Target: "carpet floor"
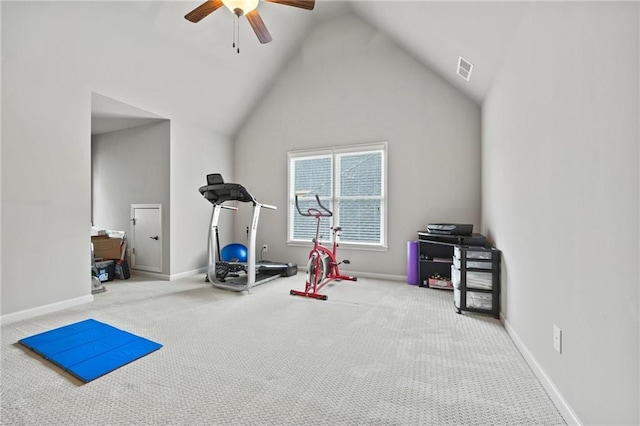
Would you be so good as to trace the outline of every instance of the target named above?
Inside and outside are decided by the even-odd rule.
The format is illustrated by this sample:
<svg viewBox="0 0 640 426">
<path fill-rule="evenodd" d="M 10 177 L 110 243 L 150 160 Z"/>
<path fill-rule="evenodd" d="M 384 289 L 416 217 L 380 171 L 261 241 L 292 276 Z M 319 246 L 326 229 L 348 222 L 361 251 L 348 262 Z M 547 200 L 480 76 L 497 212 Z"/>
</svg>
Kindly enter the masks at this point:
<svg viewBox="0 0 640 426">
<path fill-rule="evenodd" d="M 304 273 L 255 287 L 250 294 L 214 289 L 199 276 L 168 282 L 139 277 L 106 283 L 107 292 L 96 294 L 92 303 L 2 326 L 0 376 L 0 424 L 14 425 L 565 425 L 563 418 L 510 339 L 499 320 L 479 314 L 455 314 L 450 291 L 418 288 L 399 282 L 369 279 L 326 286 L 327 302 L 288 295 L 291 288 L 303 289 Z M 22 338 L 87 318 L 93 318 L 164 344 L 163 348 L 96 380 L 85 384 L 15 342 Z"/>
</svg>

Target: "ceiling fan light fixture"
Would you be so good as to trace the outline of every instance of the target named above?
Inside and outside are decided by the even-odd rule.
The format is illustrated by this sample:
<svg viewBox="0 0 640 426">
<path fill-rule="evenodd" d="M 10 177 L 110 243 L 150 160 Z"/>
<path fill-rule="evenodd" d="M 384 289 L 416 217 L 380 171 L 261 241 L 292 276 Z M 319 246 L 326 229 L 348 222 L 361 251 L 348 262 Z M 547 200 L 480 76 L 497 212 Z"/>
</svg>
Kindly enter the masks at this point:
<svg viewBox="0 0 640 426">
<path fill-rule="evenodd" d="M 232 13 L 237 14 L 236 10 L 240 10 L 242 13 L 242 15 L 246 15 L 257 8 L 259 0 L 222 0 L 223 3 Z"/>
<path fill-rule="evenodd" d="M 184 16 L 190 22 L 196 23 L 200 21 L 223 6 L 224 5 L 235 15 L 234 22 L 234 40 L 233 47 L 237 49 L 239 54 L 239 17 L 245 15 L 249 24 L 258 38 L 261 44 L 269 43 L 273 40 L 257 9 L 260 0 L 207 0 Z M 313 10 L 315 5 L 315 0 L 265 0 L 265 1 L 309 10 Z"/>
</svg>

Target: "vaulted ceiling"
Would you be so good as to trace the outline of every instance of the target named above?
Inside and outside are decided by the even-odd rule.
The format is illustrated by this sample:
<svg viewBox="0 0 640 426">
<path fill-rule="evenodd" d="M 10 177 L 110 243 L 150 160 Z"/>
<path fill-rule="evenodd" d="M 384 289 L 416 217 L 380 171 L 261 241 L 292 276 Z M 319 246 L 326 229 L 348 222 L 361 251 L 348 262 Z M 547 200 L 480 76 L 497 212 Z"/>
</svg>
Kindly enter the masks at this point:
<svg viewBox="0 0 640 426">
<path fill-rule="evenodd" d="M 412 56 L 480 104 L 489 90 L 492 80 L 500 70 L 503 58 L 510 47 L 510 42 L 531 3 L 516 1 L 414 1 L 356 0 L 348 1 L 316 0 L 315 10 L 311 11 L 261 1 L 258 10 L 273 39 L 272 43 L 261 45 L 243 17 L 240 22 L 240 54 L 232 48 L 234 15 L 223 7 L 196 24 L 184 20 L 184 15 L 205 0 L 169 2 L 132 2 L 133 11 L 144 17 L 146 24 L 137 19 L 136 24 L 144 27 L 169 48 L 180 51 L 182 55 L 198 56 L 210 75 L 210 84 L 217 87 L 215 95 L 220 106 L 213 118 L 210 109 L 212 92 L 204 89 L 199 93 L 184 93 L 195 106 L 194 110 L 201 111 L 200 121 L 219 120 L 212 125 L 222 133 L 233 136 L 241 127 L 244 120 L 269 88 L 271 82 L 299 50 L 305 37 L 318 25 L 341 15 L 351 14 L 385 35 Z M 92 106 L 95 133 L 114 128 L 114 116 L 119 120 L 117 126 L 124 127 L 129 119 L 132 126 L 140 124 L 139 118 L 148 118 L 143 114 L 131 117 L 131 111 L 120 113 L 117 102 L 107 102 L 103 99 Z M 458 56 L 462 56 L 475 65 L 469 82 L 456 75 Z"/>
</svg>

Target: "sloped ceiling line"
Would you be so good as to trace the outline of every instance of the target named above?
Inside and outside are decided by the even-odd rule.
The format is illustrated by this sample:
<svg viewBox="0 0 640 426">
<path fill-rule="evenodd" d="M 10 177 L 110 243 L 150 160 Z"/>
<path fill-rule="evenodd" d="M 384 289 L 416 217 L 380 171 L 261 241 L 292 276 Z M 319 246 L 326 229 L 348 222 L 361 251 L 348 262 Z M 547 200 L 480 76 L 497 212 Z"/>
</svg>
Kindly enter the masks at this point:
<svg viewBox="0 0 640 426">
<path fill-rule="evenodd" d="M 242 54 L 238 55 L 230 49 L 229 16 L 223 13 L 213 14 L 196 25 L 183 19 L 185 13 L 200 4 L 201 0 L 153 3 L 153 13 L 143 7 L 140 12 L 150 20 L 147 26 L 142 26 L 136 21 L 143 36 L 155 39 L 156 43 L 179 50 L 181 56 L 193 58 L 193 62 L 201 64 L 198 69 L 190 69 L 190 79 L 196 81 L 215 74 L 216 80 L 198 88 L 197 93 L 185 87 L 183 102 L 189 102 L 188 113 L 194 121 L 202 121 L 222 134 L 232 136 L 238 133 L 274 82 L 299 50 L 304 41 L 319 23 L 328 24 L 337 17 L 352 13 L 368 25 L 377 30 L 466 95 L 480 104 L 486 95 L 493 78 L 498 72 L 510 42 L 528 6 L 528 2 L 500 2 L 478 1 L 463 2 L 431 1 L 393 1 L 381 0 L 347 1 L 317 0 L 315 10 L 301 12 L 293 8 L 265 2 L 260 4 L 262 17 L 268 25 L 274 41 L 262 46 L 255 40 L 248 25 L 240 26 L 244 42 Z M 146 112 L 129 113 L 129 117 L 107 117 L 96 107 L 93 116 L 97 123 L 107 120 L 129 120 L 143 124 L 143 120 L 162 119 L 166 117 L 149 117 Z M 459 55 L 474 63 L 473 77 L 469 83 L 455 74 Z"/>
</svg>

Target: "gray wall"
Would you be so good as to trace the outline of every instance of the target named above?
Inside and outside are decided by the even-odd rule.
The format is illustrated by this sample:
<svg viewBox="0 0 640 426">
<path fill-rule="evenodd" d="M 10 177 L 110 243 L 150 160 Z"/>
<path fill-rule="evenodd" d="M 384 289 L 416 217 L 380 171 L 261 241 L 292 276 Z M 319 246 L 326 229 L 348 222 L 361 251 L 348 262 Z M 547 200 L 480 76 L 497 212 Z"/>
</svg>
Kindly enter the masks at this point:
<svg viewBox="0 0 640 426">
<path fill-rule="evenodd" d="M 207 173 L 222 172 L 227 180 L 243 182 L 261 201 L 279 205 L 280 211 L 264 211 L 259 239 L 270 244 L 270 258 L 304 263 L 307 249 L 286 247 L 286 150 L 388 139 L 390 167 L 390 253 L 352 253 L 353 269 L 404 275 L 405 242 L 429 221 L 450 220 L 479 223 L 482 192 L 482 227 L 505 253 L 504 322 L 525 356 L 553 385 L 565 403 L 584 424 L 639 424 L 639 307 L 638 145 L 640 12 L 637 3 L 533 3 L 482 111 L 482 129 L 478 108 L 376 31 L 349 15 L 317 28 L 272 87 L 239 136 L 235 161 L 230 138 L 191 120 L 195 108 L 218 116 L 217 111 L 201 108 L 212 70 L 221 67 L 242 73 L 244 53 L 227 67 L 210 59 L 204 43 L 196 55 L 168 39 L 155 40 L 154 19 L 139 19 L 156 11 L 153 3 L 36 2 L 2 2 L 2 115 L 0 289 L 2 315 L 90 297 L 89 241 L 90 205 L 90 126 L 91 92 L 98 92 L 171 118 L 170 172 L 171 262 L 172 278 L 206 265 L 206 237 L 210 208 L 197 191 Z M 226 108 L 230 89 L 219 83 L 213 89 L 229 119 L 241 108 Z M 565 333 L 563 355 L 552 351 L 551 325 L 558 324 Z M 244 224 L 238 221 L 235 238 L 244 238 Z M 617 233 L 598 225 L 612 223 Z M 64 263 L 51 253 L 65 253 Z M 483 139 L 482 157 L 479 149 L 480 131 Z"/>
<path fill-rule="evenodd" d="M 318 25 L 273 84 L 272 88 L 236 139 L 235 164 L 236 176 L 260 201 L 279 206 L 278 212 L 263 211 L 257 243 L 269 243 L 268 259 L 306 264 L 308 247 L 286 247 L 287 195 L 287 150 L 381 141 L 388 141 L 388 199 L 389 213 L 388 252 L 382 252 L 344 249 L 342 256 L 351 260 L 350 271 L 401 276 L 406 275 L 406 243 L 417 238 L 417 231 L 425 228 L 428 222 L 445 221 L 474 223 L 479 226 L 480 210 L 480 108 L 385 37 L 352 14 Z M 236 223 L 236 239 L 243 238 L 245 219 Z"/>
<path fill-rule="evenodd" d="M 198 188 L 207 184 L 206 175 L 212 173 L 222 173 L 225 177 L 232 177 L 233 145 L 228 138 L 220 136 L 212 137 L 210 130 L 191 123 L 184 125 L 177 125 L 172 119 L 170 160 L 171 178 L 170 190 L 171 198 L 171 278 L 178 278 L 203 269 L 207 264 L 207 239 L 212 206 L 199 192 Z M 226 215 L 219 221 L 221 239 L 230 238 L 233 216 Z"/>
<path fill-rule="evenodd" d="M 169 193 L 170 179 L 169 173 L 170 133 L 170 124 L 166 121 L 98 135 L 92 137 L 92 224 L 101 229 L 125 231 L 130 237 L 131 223 L 131 204 L 161 204 L 163 225 L 162 234 L 162 274 L 170 275 L 170 197 Z"/>
<path fill-rule="evenodd" d="M 0 299 L 2 299 L 2 278 L 3 274 L 2 267 L 2 244 L 0 243 Z M 0 242 L 2 241 L 2 209 L 0 206 Z M 2 170 L 2 162 L 0 157 L 0 188 L 2 188 L 3 175 Z M 2 151 L 2 140 L 4 137 L 3 133 L 0 137 L 0 154 Z M 1 77 L 2 71 L 0 66 L 0 91 L 2 91 L 2 84 Z M 2 5 L 0 5 L 0 22 L 2 22 Z M 0 30 L 0 47 L 2 44 L 2 35 Z M 2 112 L 2 102 L 0 102 L 0 117 Z M 0 315 L 3 310 L 0 303 Z"/>
<path fill-rule="evenodd" d="M 217 66 L 210 58 L 186 54 L 183 46 L 154 36 L 154 20 L 147 17 L 156 9 L 153 3 L 125 2 L 2 2 L 2 242 L 1 311 L 3 316 L 59 308 L 92 300 L 90 277 L 91 170 L 90 126 L 91 93 L 96 92 L 171 119 L 170 204 L 171 231 L 170 270 L 173 278 L 198 269 L 206 265 L 206 244 L 210 205 L 197 193 L 208 172 L 215 171 L 230 173 L 232 165 L 230 138 L 191 120 L 192 107 L 184 93 L 203 95 L 202 75 Z"/>
<path fill-rule="evenodd" d="M 639 424 L 639 413 L 639 240 L 639 22 L 638 3 L 575 2 L 567 3 L 536 3 L 523 22 L 483 107 L 483 144 L 482 159 L 483 227 L 504 253 L 503 315 L 505 323 L 526 356 L 537 365 L 539 375 L 546 375 L 562 396 L 563 402 L 583 424 Z M 552 348 L 552 328 L 555 323 L 563 330 L 563 349 L 561 355 Z"/>
</svg>

